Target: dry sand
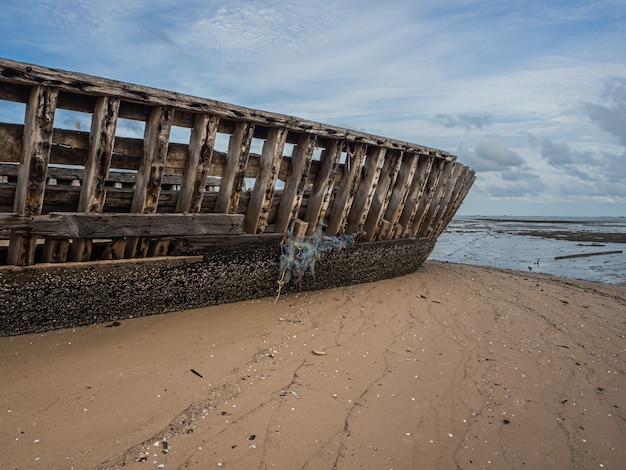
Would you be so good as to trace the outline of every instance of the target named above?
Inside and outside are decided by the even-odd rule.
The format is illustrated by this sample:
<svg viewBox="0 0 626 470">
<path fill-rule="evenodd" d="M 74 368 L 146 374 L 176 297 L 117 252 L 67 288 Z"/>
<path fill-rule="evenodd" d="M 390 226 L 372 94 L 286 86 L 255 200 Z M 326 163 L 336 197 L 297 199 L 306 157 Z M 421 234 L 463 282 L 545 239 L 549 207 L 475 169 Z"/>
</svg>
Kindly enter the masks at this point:
<svg viewBox="0 0 626 470">
<path fill-rule="evenodd" d="M 0 339 L 1 404 L 0 409 L 1 469 L 121 468 L 332 469 L 556 469 L 623 468 L 626 461 L 626 380 L 624 372 L 626 288 L 520 273 L 429 261 L 415 274 L 387 281 L 290 296 L 241 303 L 123 321 L 120 326 L 97 326 Z"/>
</svg>

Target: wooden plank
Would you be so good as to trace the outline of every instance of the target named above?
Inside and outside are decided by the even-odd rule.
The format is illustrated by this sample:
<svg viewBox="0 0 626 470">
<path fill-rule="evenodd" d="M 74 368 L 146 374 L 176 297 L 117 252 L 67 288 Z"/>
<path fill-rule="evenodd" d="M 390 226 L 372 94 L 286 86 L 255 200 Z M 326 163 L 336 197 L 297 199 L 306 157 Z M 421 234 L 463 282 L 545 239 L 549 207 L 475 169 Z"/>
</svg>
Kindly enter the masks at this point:
<svg viewBox="0 0 626 470">
<path fill-rule="evenodd" d="M 431 202 L 428 207 L 425 217 L 418 232 L 417 236 L 430 238 L 435 230 L 436 216 L 443 198 L 445 195 L 451 182 L 451 176 L 453 169 L 452 163 L 445 164 L 441 174 Z"/>
<path fill-rule="evenodd" d="M 421 197 L 424 191 L 433 162 L 433 158 L 427 155 L 420 155 L 419 158 L 416 173 L 414 177 L 398 223 L 403 226 L 403 230 L 399 237 L 408 237 L 411 233 L 411 224 L 416 215 Z"/>
<path fill-rule="evenodd" d="M 184 212 L 199 213 L 201 208 L 207 180 L 210 173 L 216 135 L 220 117 L 201 114 L 196 116 L 191 134 L 188 152 L 183 173 L 183 180 L 176 207 L 176 212 Z"/>
<path fill-rule="evenodd" d="M 613 250 L 609 251 L 596 252 L 586 253 L 582 253 L 566 255 L 559 256 L 555 256 L 554 259 L 557 260 L 569 259 L 587 257 L 616 254 L 622 254 L 624 250 Z"/>
<path fill-rule="evenodd" d="M 22 146 L 23 144 L 23 136 L 24 134 L 23 125 L 13 124 L 6 124 L 2 123 L 0 126 L 0 154 L 3 162 L 13 162 L 18 163 L 23 152 Z"/>
<path fill-rule="evenodd" d="M 241 191 L 243 187 L 246 169 L 249 157 L 250 148 L 254 130 L 254 124 L 244 122 L 240 122 L 235 125 L 229 142 L 229 146 L 226 158 L 226 162 L 222 176 L 222 180 L 216 201 L 215 211 L 222 213 L 236 213 L 238 206 Z"/>
<path fill-rule="evenodd" d="M 169 107 L 159 106 L 154 108 L 146 125 L 144 135 L 144 144 L 142 157 L 137 175 L 135 191 L 131 208 L 132 212 L 149 214 L 156 212 L 167 155 L 171 125 L 175 109 Z"/>
<path fill-rule="evenodd" d="M 23 149 L 18 172 L 18 185 L 15 196 L 14 205 L 14 211 L 21 214 L 32 215 L 40 213 L 43 202 L 52 137 L 55 108 L 59 90 L 41 87 L 34 87 L 31 92 L 29 102 L 27 106 L 23 140 Z"/>
<path fill-rule="evenodd" d="M 147 252 L 147 257 L 156 257 L 167 256 L 169 251 L 170 244 L 170 240 L 162 240 L 159 239 L 155 240 L 149 240 Z"/>
<path fill-rule="evenodd" d="M 287 135 L 287 130 L 279 128 L 272 128 L 269 132 L 266 140 L 263 146 L 259 169 L 248 205 L 244 225 L 244 232 L 252 234 L 262 233 L 265 229 L 281 162 L 285 143 Z"/>
<path fill-rule="evenodd" d="M 471 188 L 475 180 L 475 172 L 465 166 L 465 172 L 462 185 L 453 203 L 446 212 L 442 221 L 437 231 L 436 238 L 443 232 L 454 216 Z"/>
<path fill-rule="evenodd" d="M 55 238 L 99 238 L 103 239 L 123 237 L 174 237 L 230 234 L 243 233 L 243 224 L 244 216 L 240 214 L 217 214 L 213 213 L 191 214 L 182 214 L 178 213 L 168 214 L 108 213 L 52 213 L 44 215 L 29 216 L 12 213 L 10 214 L 0 214 L 0 226 L 21 234 Z"/>
<path fill-rule="evenodd" d="M 103 212 L 106 194 L 105 189 L 105 182 L 108 178 L 115 137 L 117 119 L 120 103 L 119 99 L 115 98 L 102 97 L 97 100 L 93 115 L 89 139 L 89 146 L 88 157 L 85 165 L 79 202 L 77 210 L 81 212 Z"/>
<path fill-rule="evenodd" d="M 456 158 L 446 152 L 419 145 L 306 120 L 295 117 L 237 106 L 221 102 L 102 78 L 3 59 L 0 59 L 0 81 L 16 84 L 46 85 L 53 86 L 78 95 L 103 95 L 117 97 L 129 102 L 171 107 L 194 113 L 206 113 L 237 122 L 242 121 L 269 127 L 280 127 L 299 133 L 303 132 L 320 137 L 337 139 L 417 153 L 426 153 L 431 152 L 441 158 L 452 160 Z"/>
<path fill-rule="evenodd" d="M 68 253 L 70 246 L 69 239 L 46 238 L 43 251 L 42 258 L 42 263 L 63 263 L 67 261 Z"/>
<path fill-rule="evenodd" d="M 174 111 L 172 107 L 158 106 L 153 109 L 145 127 L 143 152 L 137 176 L 131 207 L 131 212 L 148 214 L 152 214 L 156 212 L 167 155 L 170 133 Z M 131 237 L 127 242 L 125 254 L 126 258 L 143 257 L 147 255 L 147 244 Z"/>
<path fill-rule="evenodd" d="M 436 212 L 433 218 L 433 222 L 430 224 L 431 230 L 428 237 L 432 240 L 435 239 L 440 225 L 449 205 L 453 203 L 454 199 L 462 187 L 463 179 L 463 172 L 464 166 L 455 162 L 451 162 L 452 169 L 446 183 L 445 191 L 440 201 Z"/>
<path fill-rule="evenodd" d="M 382 147 L 370 147 L 367 153 L 365 163 L 361 175 L 361 179 L 356 193 L 354 197 L 346 225 L 345 232 L 350 234 L 362 230 L 373 200 L 383 166 L 386 149 Z"/>
<path fill-rule="evenodd" d="M 306 234 L 306 232 L 308 228 L 308 223 L 305 222 L 299 219 L 295 219 L 294 221 L 293 228 L 293 237 L 296 239 L 302 239 Z"/>
<path fill-rule="evenodd" d="M 376 188 L 363 229 L 364 233 L 363 237 L 364 241 L 374 241 L 380 229 L 384 214 L 392 191 L 395 184 L 402 161 L 402 152 L 395 151 L 393 152 L 387 152 L 377 187 Z"/>
<path fill-rule="evenodd" d="M 89 141 L 88 157 L 85 165 L 77 212 L 102 212 L 104 207 L 106 194 L 105 183 L 108 177 L 111 161 L 120 102 L 118 98 L 101 97 L 97 100 L 93 113 Z M 70 254 L 70 261 L 88 261 L 91 253 L 92 243 L 90 239 L 75 239 L 72 243 Z M 51 250 L 55 253 L 59 250 Z"/>
<path fill-rule="evenodd" d="M 394 239 L 399 238 L 401 237 L 403 232 L 403 228 L 401 224 L 400 223 L 396 223 L 392 231 L 390 231 L 390 239 Z"/>
<path fill-rule="evenodd" d="M 275 219 L 274 226 L 274 231 L 278 233 L 285 233 L 290 225 L 297 219 L 308 177 L 311 165 L 312 158 L 316 143 L 316 138 L 302 133 L 296 146 L 293 151 L 289 168 L 289 173 L 285 181 L 285 185 Z"/>
<path fill-rule="evenodd" d="M 228 235 L 193 237 L 186 237 L 183 239 L 178 239 L 175 247 L 170 254 L 175 256 L 190 255 L 202 255 L 216 248 L 233 247 L 248 247 L 259 246 L 278 245 L 283 238 L 283 234 L 273 233 L 266 233 L 258 235 L 244 234 Z"/>
<path fill-rule="evenodd" d="M 0 88 L 0 100 L 10 101 L 15 102 L 23 103 L 27 103 L 29 99 L 30 87 L 28 86 L 13 84 L 6 82 L 4 82 Z"/>
<path fill-rule="evenodd" d="M 52 166 L 48 166 L 48 179 L 52 178 L 62 182 L 67 182 L 76 180 L 82 183 L 84 176 L 84 172 L 82 168 L 67 168 Z M 105 185 L 113 186 L 113 183 L 122 183 L 122 187 L 132 188 L 135 184 L 136 176 L 136 172 L 126 171 L 121 171 L 117 170 L 109 173 L 105 181 Z M 0 175 L 7 175 L 11 177 L 17 177 L 19 166 L 16 164 L 0 162 Z M 162 185 L 183 185 L 183 177 L 179 174 L 163 174 Z M 207 184 L 219 186 L 221 179 L 220 177 L 207 177 Z"/>
<path fill-rule="evenodd" d="M 0 229 L 9 231 L 24 232 L 24 233 L 28 231 L 29 225 L 30 216 L 25 215 L 12 212 L 8 213 L 0 213 Z"/>
<path fill-rule="evenodd" d="M 98 258 L 98 260 L 114 260 L 123 259 L 126 246 L 126 239 L 117 239 L 113 240 L 107 245 Z"/>
<path fill-rule="evenodd" d="M 320 165 L 308 202 L 307 208 L 305 214 L 304 221 L 308 223 L 307 235 L 311 236 L 323 221 L 328 207 L 336 176 L 342 151 L 344 146 L 344 142 L 336 140 L 332 140 L 322 152 L 320 158 Z"/>
<path fill-rule="evenodd" d="M 342 175 L 339 188 L 334 198 L 331 209 L 326 230 L 326 235 L 335 236 L 343 230 L 357 189 L 367 148 L 366 144 L 356 144 L 354 145 L 348 145 L 346 160 L 342 168 Z"/>
<path fill-rule="evenodd" d="M 417 154 L 408 154 L 404 153 L 402 164 L 386 209 L 384 219 L 389 221 L 390 225 L 388 231 L 379 233 L 378 239 L 389 239 L 393 238 L 397 224 L 402 212 L 404 203 L 407 197 L 409 189 L 415 174 L 419 157 Z"/>
<path fill-rule="evenodd" d="M 427 215 L 427 212 L 436 191 L 441 173 L 443 169 L 443 160 L 435 160 L 433 163 L 424 192 L 420 200 L 416 216 L 412 222 L 411 233 L 412 237 L 416 237 Z"/>
<path fill-rule="evenodd" d="M 380 222 L 380 227 L 379 227 L 377 239 L 383 234 L 384 234 L 388 233 L 389 229 L 390 229 L 391 225 L 389 221 L 383 218 Z"/>
<path fill-rule="evenodd" d="M 53 126 L 58 90 L 54 88 L 37 86 L 32 88 L 26 110 L 22 151 L 14 200 L 13 211 L 19 214 L 28 215 L 40 214 L 42 209 L 53 130 Z M 36 238 L 12 234 L 10 240 L 6 263 L 16 265 L 34 265 Z"/>
</svg>

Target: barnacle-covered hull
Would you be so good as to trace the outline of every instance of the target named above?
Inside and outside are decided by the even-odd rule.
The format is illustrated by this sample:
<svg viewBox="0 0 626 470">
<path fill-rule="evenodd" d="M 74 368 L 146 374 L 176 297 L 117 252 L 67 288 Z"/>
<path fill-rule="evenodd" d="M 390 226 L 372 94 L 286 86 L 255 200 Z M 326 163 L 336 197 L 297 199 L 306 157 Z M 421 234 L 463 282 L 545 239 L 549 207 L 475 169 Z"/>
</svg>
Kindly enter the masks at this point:
<svg viewBox="0 0 626 470">
<path fill-rule="evenodd" d="M 301 119 L 111 80 L 0 59 L 0 306 L 2 310 L 0 334 L 16 334 L 209 305 L 283 293 L 373 281 L 414 271 L 427 258 L 436 240 L 456 212 L 474 181 L 474 172 L 444 151 Z M 349 244 L 333 250 L 321 249 L 314 237 L 336 240 L 351 239 Z"/>
<path fill-rule="evenodd" d="M 17 270 L 6 276 L 0 275 L 0 310 L 7 313 L 0 317 L 0 335 L 4 336 L 122 320 L 142 316 L 260 298 L 273 302 L 277 296 L 281 250 L 278 243 L 267 243 L 262 245 L 223 247 L 216 248 L 202 256 L 154 258 L 140 262 L 125 260 L 115 262 L 77 263 L 70 265 L 38 265 Z M 374 242 L 358 243 L 345 250 L 323 255 L 316 262 L 315 275 L 308 270 L 300 282 L 288 282 L 282 289 L 282 296 L 303 291 L 332 288 L 387 279 L 411 273 L 418 269 L 433 249 L 435 242 L 424 239 L 403 239 Z"/>
</svg>

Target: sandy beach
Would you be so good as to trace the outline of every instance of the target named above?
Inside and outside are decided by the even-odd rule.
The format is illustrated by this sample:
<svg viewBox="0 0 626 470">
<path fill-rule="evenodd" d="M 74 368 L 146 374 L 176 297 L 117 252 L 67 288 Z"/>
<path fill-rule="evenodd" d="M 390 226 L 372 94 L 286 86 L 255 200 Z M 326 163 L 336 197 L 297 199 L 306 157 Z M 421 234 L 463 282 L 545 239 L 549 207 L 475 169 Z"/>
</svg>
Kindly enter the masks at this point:
<svg viewBox="0 0 626 470">
<path fill-rule="evenodd" d="M 626 378 L 624 374 L 626 288 L 528 273 L 428 261 L 416 273 L 391 280 L 315 292 L 238 303 L 48 333 L 0 338 L 0 372 L 2 379 L 0 415 L 1 468 L 10 469 L 218 468 L 235 469 L 559 469 L 622 468 L 626 458 Z"/>
</svg>

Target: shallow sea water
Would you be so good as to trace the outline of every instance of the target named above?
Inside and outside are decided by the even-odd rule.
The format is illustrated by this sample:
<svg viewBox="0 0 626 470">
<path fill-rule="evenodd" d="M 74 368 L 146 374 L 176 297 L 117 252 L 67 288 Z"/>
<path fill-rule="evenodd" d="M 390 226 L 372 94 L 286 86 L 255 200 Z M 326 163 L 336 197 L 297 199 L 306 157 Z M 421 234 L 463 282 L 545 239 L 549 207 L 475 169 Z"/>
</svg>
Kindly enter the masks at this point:
<svg viewBox="0 0 626 470">
<path fill-rule="evenodd" d="M 467 217 L 455 217 L 439 238 L 430 259 L 460 263 L 542 273 L 564 277 L 626 286 L 626 218 L 593 218 L 491 217 Z M 619 253 L 561 259 L 554 257 L 615 251 L 623 251 Z"/>
</svg>

